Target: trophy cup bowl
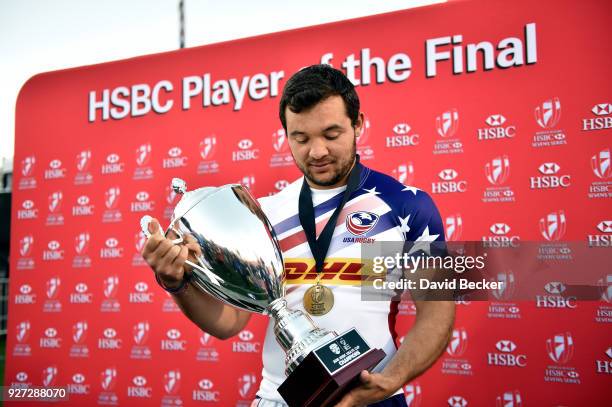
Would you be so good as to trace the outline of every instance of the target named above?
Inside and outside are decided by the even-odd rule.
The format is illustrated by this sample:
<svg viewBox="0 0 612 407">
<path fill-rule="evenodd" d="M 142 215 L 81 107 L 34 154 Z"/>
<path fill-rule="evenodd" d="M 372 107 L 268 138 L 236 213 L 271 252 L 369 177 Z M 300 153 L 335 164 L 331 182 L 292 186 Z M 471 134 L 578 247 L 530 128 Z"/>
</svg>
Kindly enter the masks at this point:
<svg viewBox="0 0 612 407">
<path fill-rule="evenodd" d="M 279 387 L 279 391 L 290 406 L 314 406 L 325 405 L 339 398 L 350 386 L 355 384 L 361 370 L 372 368 L 386 356 L 382 350 L 370 348 L 354 329 L 341 335 L 316 326 L 310 316 L 299 310 L 287 309 L 283 280 L 284 265 L 281 250 L 274 229 L 257 202 L 245 187 L 239 184 L 229 184 L 218 188 L 206 187 L 187 192 L 185 181 L 174 178 L 171 183 L 174 191 L 182 196 L 173 213 L 166 235 L 172 231 L 180 237 L 173 242 L 178 245 L 186 234 L 190 234 L 198 243 L 198 250 L 190 253 L 190 259 L 186 262 L 191 268 L 191 284 L 206 293 L 230 305 L 247 311 L 268 315 L 274 319 L 274 331 L 277 341 L 286 354 L 285 360 L 287 380 Z M 149 215 L 140 220 L 143 231 L 148 236 Z M 313 377 L 324 377 L 318 383 Z"/>
</svg>

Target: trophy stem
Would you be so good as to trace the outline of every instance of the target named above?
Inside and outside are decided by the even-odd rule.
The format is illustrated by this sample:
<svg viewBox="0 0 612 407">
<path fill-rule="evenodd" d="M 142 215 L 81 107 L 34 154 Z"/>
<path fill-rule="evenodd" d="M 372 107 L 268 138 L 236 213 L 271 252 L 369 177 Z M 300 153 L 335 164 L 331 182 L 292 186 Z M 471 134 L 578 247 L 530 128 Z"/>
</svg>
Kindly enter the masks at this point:
<svg viewBox="0 0 612 407">
<path fill-rule="evenodd" d="M 310 317 L 300 310 L 290 310 L 287 306 L 286 298 L 279 298 L 271 303 L 266 311 L 275 319 L 274 330 L 277 342 L 286 353 L 286 374 L 290 374 L 308 354 L 312 350 L 323 343 L 337 337 L 337 333 L 328 331 L 326 329 L 318 328 Z"/>
</svg>

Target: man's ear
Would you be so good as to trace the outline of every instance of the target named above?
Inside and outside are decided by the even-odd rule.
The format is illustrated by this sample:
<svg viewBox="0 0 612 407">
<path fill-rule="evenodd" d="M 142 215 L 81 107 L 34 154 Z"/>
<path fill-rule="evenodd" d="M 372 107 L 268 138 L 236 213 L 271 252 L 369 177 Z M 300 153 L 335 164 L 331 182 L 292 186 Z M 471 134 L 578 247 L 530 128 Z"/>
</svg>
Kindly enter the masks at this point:
<svg viewBox="0 0 612 407">
<path fill-rule="evenodd" d="M 363 112 L 359 112 L 358 118 L 355 125 L 355 131 L 356 137 L 359 137 L 363 132 L 365 124 L 365 116 Z"/>
</svg>

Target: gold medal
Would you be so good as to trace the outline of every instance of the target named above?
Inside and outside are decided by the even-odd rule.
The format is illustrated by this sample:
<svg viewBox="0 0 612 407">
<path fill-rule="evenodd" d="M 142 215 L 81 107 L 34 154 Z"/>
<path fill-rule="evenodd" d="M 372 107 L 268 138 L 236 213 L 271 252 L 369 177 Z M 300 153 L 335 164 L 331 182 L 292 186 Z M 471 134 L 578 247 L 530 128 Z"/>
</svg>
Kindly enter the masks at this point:
<svg viewBox="0 0 612 407">
<path fill-rule="evenodd" d="M 334 302 L 334 298 L 333 291 L 329 288 L 321 284 L 318 280 L 315 285 L 307 289 L 304 294 L 303 301 L 304 308 L 310 315 L 318 316 L 326 314 L 333 308 Z"/>
</svg>

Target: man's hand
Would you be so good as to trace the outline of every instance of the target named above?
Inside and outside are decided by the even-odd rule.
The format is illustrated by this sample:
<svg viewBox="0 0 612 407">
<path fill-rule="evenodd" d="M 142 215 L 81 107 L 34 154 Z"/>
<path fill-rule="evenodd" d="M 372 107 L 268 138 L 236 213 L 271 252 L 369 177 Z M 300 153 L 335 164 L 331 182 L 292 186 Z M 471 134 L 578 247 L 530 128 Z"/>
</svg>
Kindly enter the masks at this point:
<svg viewBox="0 0 612 407">
<path fill-rule="evenodd" d="M 398 383 L 395 379 L 388 377 L 382 373 L 371 373 L 364 369 L 360 374 L 360 378 L 361 384 L 346 394 L 335 407 L 350 407 L 365 406 L 387 398 L 392 395 L 401 387 L 402 383 Z"/>
<path fill-rule="evenodd" d="M 183 279 L 185 271 L 185 263 L 189 254 L 189 248 L 197 243 L 192 238 L 184 244 L 176 245 L 172 243 L 172 240 L 165 237 L 157 220 L 153 218 L 148 225 L 148 229 L 151 234 L 146 243 L 142 252 L 142 256 L 153 270 L 159 277 L 161 282 L 168 288 L 174 288 L 178 287 Z"/>
</svg>

